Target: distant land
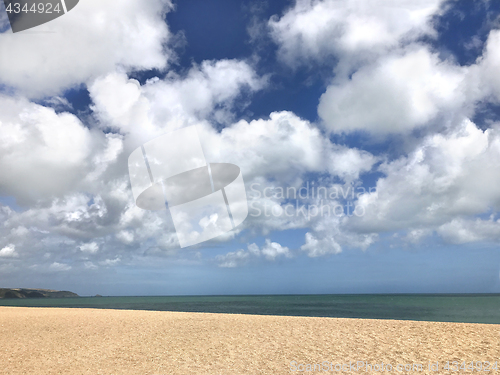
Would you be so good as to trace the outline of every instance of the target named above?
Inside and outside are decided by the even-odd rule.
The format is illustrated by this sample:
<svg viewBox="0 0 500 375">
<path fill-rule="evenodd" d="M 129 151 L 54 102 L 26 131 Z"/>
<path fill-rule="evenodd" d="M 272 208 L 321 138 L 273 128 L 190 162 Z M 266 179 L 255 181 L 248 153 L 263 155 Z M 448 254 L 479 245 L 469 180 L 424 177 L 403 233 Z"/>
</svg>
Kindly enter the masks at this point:
<svg viewBox="0 0 500 375">
<path fill-rule="evenodd" d="M 14 299 L 37 298 L 59 298 L 76 297 L 80 297 L 75 293 L 67 291 L 61 291 L 45 289 L 35 289 L 15 288 L 17 289 L 0 288 L 0 299 Z"/>
</svg>

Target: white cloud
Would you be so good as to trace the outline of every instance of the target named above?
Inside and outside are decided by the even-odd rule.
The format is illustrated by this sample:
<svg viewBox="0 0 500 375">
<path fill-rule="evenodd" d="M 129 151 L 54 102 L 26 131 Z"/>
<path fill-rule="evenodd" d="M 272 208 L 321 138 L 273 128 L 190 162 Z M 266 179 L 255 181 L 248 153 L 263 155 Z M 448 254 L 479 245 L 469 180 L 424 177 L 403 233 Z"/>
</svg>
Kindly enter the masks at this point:
<svg viewBox="0 0 500 375">
<path fill-rule="evenodd" d="M 342 247 L 338 243 L 333 235 L 328 235 L 320 239 L 318 239 L 313 233 L 307 232 L 305 238 L 305 244 L 301 246 L 301 250 L 306 251 L 310 257 L 316 257 L 328 254 L 337 254 L 342 251 Z"/>
<path fill-rule="evenodd" d="M 0 141 L 0 173 L 2 177 L 0 184 L 0 194 L 14 196 L 21 205 L 32 204 L 40 199 L 52 199 L 76 191 L 94 190 L 97 185 L 105 183 L 101 177 L 108 167 L 115 164 L 123 153 L 123 140 L 121 136 L 88 129 L 76 116 L 68 113 L 56 113 L 53 109 L 36 104 L 21 98 L 11 98 L 0 95 L 0 130 L 3 135 Z"/>
<path fill-rule="evenodd" d="M 107 259 L 103 261 L 99 262 L 99 265 L 103 266 L 110 267 L 114 266 L 121 262 L 121 258 L 119 257 L 114 258 L 116 259 Z"/>
<path fill-rule="evenodd" d="M 308 209 L 313 215 L 307 223 L 308 231 L 305 236 L 305 242 L 299 249 L 305 252 L 310 257 L 318 257 L 341 253 L 344 247 L 351 249 L 358 248 L 365 250 L 378 239 L 378 233 L 367 233 L 363 231 L 352 230 L 349 225 L 350 221 L 355 217 L 364 215 L 364 205 L 359 204 L 360 199 L 356 197 L 359 190 L 349 190 L 345 187 L 340 192 L 356 191 L 353 200 L 352 195 L 346 194 L 348 200 L 342 200 L 344 194 L 337 199 L 322 199 L 322 197 L 317 197 L 309 204 Z M 312 209 L 314 204 L 317 208 L 316 210 Z M 361 206 L 363 209 L 360 209 L 356 206 Z"/>
<path fill-rule="evenodd" d="M 134 239 L 134 235 L 132 232 L 124 230 L 121 230 L 116 236 L 118 240 L 127 245 L 133 243 Z"/>
<path fill-rule="evenodd" d="M 500 220 L 495 220 L 491 217 L 489 220 L 456 218 L 441 226 L 437 229 L 437 233 L 450 243 L 459 244 L 482 241 L 492 241 L 497 242 L 500 238 Z"/>
<path fill-rule="evenodd" d="M 209 162 L 231 162 L 239 166 L 248 187 L 257 182 L 259 191 L 272 186 L 300 188 L 312 174 L 320 186 L 355 183 L 381 159 L 360 149 L 333 144 L 320 128 L 290 112 L 274 112 L 266 119 L 233 121 L 234 108 L 245 105 L 246 95 L 265 88 L 267 77 L 259 77 L 249 62 L 234 60 L 204 61 L 181 75 L 170 73 L 163 79 L 152 79 L 143 85 L 127 76 L 127 69 L 166 68 L 169 55 L 163 44 L 169 39 L 169 31 L 162 18 L 169 2 L 153 0 L 146 5 L 138 1 L 126 0 L 119 6 L 86 0 L 66 16 L 45 26 L 57 34 L 27 34 L 21 43 L 10 33 L 0 35 L 0 47 L 10 51 L 0 62 L 0 82 L 10 84 L 29 95 L 48 95 L 82 82 L 87 84 L 93 104 L 92 110 L 99 129 L 82 124 L 76 116 L 56 111 L 21 98 L 0 97 L 0 193 L 11 195 L 31 207 L 18 213 L 0 205 L 0 237 L 23 251 L 4 250 L 37 262 L 51 248 L 51 270 L 71 270 L 62 254 L 72 248 L 80 266 L 89 270 L 117 265 L 135 256 L 170 252 L 179 246 L 167 212 L 146 212 L 134 206 L 125 163 L 131 150 L 159 135 L 184 126 L 196 124 Z M 440 1 L 420 2 L 400 1 L 398 7 L 386 2 L 300 1 L 284 16 L 269 23 L 283 59 L 292 65 L 333 56 L 340 60 L 336 77 L 320 100 L 319 113 L 329 131 L 408 132 L 427 125 L 444 113 L 455 120 L 458 112 L 480 100 L 494 100 L 499 91 L 500 32 L 492 31 L 483 58 L 471 67 L 462 68 L 443 60 L 415 41 L 418 36 L 434 33 L 428 19 L 438 11 Z M 379 171 L 386 175 L 377 182 L 377 192 L 363 196 L 357 201 L 365 207 L 365 217 L 302 217 L 293 209 L 292 217 L 250 216 L 241 228 L 267 236 L 273 230 L 308 228 L 301 251 L 311 257 L 336 254 L 349 247 L 365 249 L 377 240 L 379 233 L 407 230 L 407 241 L 418 241 L 435 231 L 452 243 L 497 239 L 498 221 L 469 219 L 500 207 L 500 197 L 496 188 L 500 181 L 492 172 L 500 162 L 500 134 L 498 128 L 482 131 L 468 121 L 458 121 L 417 142 L 411 154 L 383 163 Z M 221 267 L 234 267 L 260 259 L 270 261 L 291 257 L 294 251 L 268 239 L 260 249 L 256 244 L 215 258 Z M 262 197 L 256 200 L 257 207 L 284 208 L 285 199 Z M 62 109 L 69 106 L 57 98 L 43 102 Z M 209 123 L 216 121 L 228 125 L 219 132 Z M 237 231 L 218 239 L 225 242 L 237 235 Z M 301 203 L 318 204 L 318 200 L 307 198 Z M 120 134 L 103 134 L 111 128 Z M 124 244 L 130 251 L 122 252 Z"/>
<path fill-rule="evenodd" d="M 61 271 L 68 271 L 72 269 L 71 265 L 55 262 L 50 265 L 49 269 L 52 271 L 60 272 Z"/>
<path fill-rule="evenodd" d="M 500 68 L 500 30 L 492 30 L 488 37 L 483 55 L 471 66 L 461 67 L 452 61 L 441 61 L 437 53 L 431 53 L 428 47 L 415 43 L 384 56 L 362 66 L 349 77 L 339 74 L 321 97 L 318 109 L 318 113 L 327 129 L 333 132 L 351 132 L 359 130 L 366 130 L 373 134 L 398 133 L 407 133 L 416 128 L 432 125 L 436 127 L 434 120 L 439 119 L 441 123 L 454 125 L 461 116 L 472 116 L 479 102 L 500 102 L 500 80 L 497 73 Z M 444 129 L 442 125 L 437 131 Z"/>
<path fill-rule="evenodd" d="M 307 173 L 315 173 L 330 176 L 317 183 L 322 186 L 331 186 L 333 179 L 339 178 L 347 182 L 354 182 L 364 173 L 370 170 L 378 159 L 366 152 L 333 144 L 313 125 L 289 112 L 271 113 L 269 120 L 256 120 L 249 122 L 242 120 L 218 133 L 208 127 L 200 126 L 199 131 L 208 161 L 217 162 L 232 162 L 240 167 L 246 183 L 250 209 L 249 216 L 243 226 L 267 236 L 273 230 L 308 228 L 314 224 L 295 207 L 295 201 L 292 202 L 294 207 L 287 207 L 288 203 L 285 198 L 270 197 L 264 190 L 279 188 L 283 189 L 292 188 L 297 190 L 306 183 Z M 301 204 L 319 204 L 308 197 Z M 240 258 L 243 254 L 232 254 L 232 257 Z M 332 223 L 331 231 L 339 224 Z M 314 219 L 320 221 L 321 217 Z"/>
<path fill-rule="evenodd" d="M 266 84 L 267 80 L 258 76 L 250 65 L 243 61 L 233 60 L 220 60 L 218 61 L 205 61 L 199 65 L 193 66 L 185 76 L 170 74 L 163 80 L 153 79 L 141 87 L 138 81 L 128 78 L 125 74 L 113 73 L 98 79 L 89 86 L 90 95 L 94 103 L 94 109 L 104 126 L 112 126 L 134 138 L 145 141 L 172 130 L 197 123 L 207 118 L 212 118 L 225 124 L 231 120 L 231 113 L 236 99 L 247 91 L 251 93 L 262 89 Z"/>
<path fill-rule="evenodd" d="M 72 188 L 77 183 L 86 167 L 86 159 L 92 150 L 91 135 L 88 129 L 84 127 L 76 117 L 67 113 L 56 114 L 52 109 L 31 103 L 22 99 L 17 100 L 1 96 L 0 101 L 0 128 L 3 135 L 0 141 L 0 173 L 2 177 L 0 184 L 0 190 L 3 194 L 12 195 L 26 200 L 60 193 Z"/>
<path fill-rule="evenodd" d="M 270 118 L 248 122 L 243 120 L 224 128 L 220 133 L 203 119 L 212 115 L 213 107 L 229 106 L 245 86 L 257 91 L 262 82 L 245 63 L 232 60 L 220 64 L 208 63 L 194 68 L 184 77 L 170 77 L 163 81 L 153 80 L 142 86 L 136 81 L 130 80 L 123 74 L 113 74 L 95 82 L 90 88 L 96 112 L 105 127 L 111 125 L 126 133 L 124 141 L 129 151 L 156 136 L 185 125 L 196 124 L 207 160 L 211 162 L 232 162 L 241 168 L 247 187 L 254 182 L 260 183 L 262 188 L 268 186 L 270 180 L 283 186 L 300 186 L 306 174 L 311 172 L 330 173 L 342 179 L 352 181 L 358 179 L 361 174 L 370 170 L 377 159 L 367 152 L 333 144 L 313 125 L 289 112 L 271 113 Z M 293 219 L 260 217 L 248 220 L 244 225 L 266 232 L 273 229 L 300 228 L 307 226 L 307 222 L 299 217 Z M 221 84 L 223 78 L 214 79 L 215 76 L 232 76 L 235 71 L 246 71 L 239 85 L 228 86 L 230 91 Z M 130 244 L 139 242 L 133 231 L 120 232 L 116 237 L 121 243 Z M 199 95 L 205 99 L 186 104 L 192 98 L 195 86 L 201 88 Z M 246 256 L 236 252 L 232 257 L 237 258 Z M 123 222 L 121 228 L 128 228 Z M 220 239 L 226 241 L 233 237 Z M 176 240 L 171 244 L 175 247 Z M 236 262 L 228 260 L 229 264 Z"/>
<path fill-rule="evenodd" d="M 342 78 L 332 84 L 322 96 L 318 108 L 318 112 L 328 130 L 335 132 L 350 132 L 358 130 L 366 130 L 372 133 L 389 133 L 408 132 L 417 127 L 426 125 L 440 113 L 460 109 L 464 103 L 467 89 L 465 80 L 467 69 L 458 67 L 452 63 L 440 60 L 437 54 L 433 54 L 425 46 L 414 46 L 409 49 L 392 54 L 360 69 L 349 79 Z"/>
<path fill-rule="evenodd" d="M 225 268 L 232 268 L 240 266 L 246 263 L 250 260 L 262 257 L 269 261 L 274 261 L 279 257 L 291 258 L 292 254 L 289 248 L 282 245 L 276 242 L 266 239 L 262 248 L 260 248 L 255 243 L 248 245 L 247 250 L 239 250 L 234 252 L 230 252 L 224 255 L 219 255 L 215 258 L 219 266 Z"/>
<path fill-rule="evenodd" d="M 432 35 L 434 32 L 429 22 L 431 16 L 437 13 L 442 2 L 438 0 L 429 0 L 419 1 L 403 0 L 395 2 L 382 0 L 376 1 L 298 0 L 295 5 L 280 18 L 272 18 L 269 22 L 271 35 L 279 47 L 279 54 L 283 60 L 293 67 L 312 59 L 322 61 L 332 55 L 347 60 L 372 57 L 398 45 L 403 37 L 410 40 L 426 34 Z"/>
<path fill-rule="evenodd" d="M 96 254 L 99 250 L 99 245 L 95 242 L 91 242 L 82 245 L 79 247 L 80 251 L 84 252 L 85 253 Z"/>
<path fill-rule="evenodd" d="M 404 238 L 404 240 L 410 243 L 415 244 L 419 243 L 422 239 L 432 234 L 433 230 L 426 228 L 416 228 L 418 229 L 413 229 L 409 230 Z"/>
<path fill-rule="evenodd" d="M 166 215 L 143 211 L 134 206 L 126 173 L 126 158 L 131 150 L 154 137 L 183 126 L 196 124 L 210 162 L 231 162 L 241 167 L 247 187 L 258 181 L 260 190 L 270 186 L 300 187 L 312 173 L 323 176 L 317 182 L 329 187 L 340 179 L 344 184 L 355 182 L 380 159 L 365 151 L 333 144 L 318 127 L 289 112 L 274 112 L 266 119 L 231 123 L 232 111 L 243 95 L 263 89 L 267 79 L 258 76 L 248 63 L 236 60 L 205 61 L 194 66 L 183 76 L 168 74 L 164 80 L 153 79 L 142 86 L 115 67 L 88 78 L 94 113 L 102 129 L 112 127 L 121 133 L 104 135 L 100 129 L 89 130 L 74 115 L 56 113 L 51 109 L 20 99 L 1 98 L 0 126 L 6 135 L 0 142 L 0 170 L 5 177 L 0 184 L 1 191 L 36 205 L 22 213 L 8 213 L 2 233 L 13 243 L 21 243 L 33 253 L 50 245 L 57 260 L 58 246 L 68 240 L 84 262 L 83 253 L 96 254 L 93 263 L 81 263 L 83 267 L 112 266 L 137 253 L 148 254 L 158 247 L 163 251 L 178 247 L 174 229 Z M 460 216 L 481 214 L 498 201 L 493 189 L 485 188 L 478 193 L 474 183 L 484 182 L 489 168 L 498 160 L 496 131 L 483 132 L 466 122 L 442 135 L 431 135 L 418 145 L 412 155 L 382 164 L 381 171 L 387 176 L 379 180 L 376 192 L 360 199 L 368 212 L 364 218 L 305 217 L 249 217 L 244 225 L 251 233 L 300 228 L 308 228 L 301 251 L 312 257 L 339 253 L 345 247 L 367 248 L 384 231 L 408 229 L 408 240 L 415 241 L 436 230 L 444 237 L 450 238 L 450 224 Z M 309 25 L 328 2 L 302 3 L 304 15 L 312 11 L 306 29 L 296 33 L 310 36 L 296 52 L 308 58 L 328 53 L 356 53 L 372 47 L 387 54 L 362 67 L 349 79 L 339 75 L 322 98 L 319 111 L 330 131 L 365 130 L 383 132 L 408 131 L 427 124 L 441 113 L 454 110 L 465 102 L 464 76 L 468 86 L 472 84 L 466 69 L 442 61 L 425 47 L 417 45 L 398 50 L 397 41 L 408 32 L 413 36 L 432 31 L 427 25 L 427 19 L 437 8 L 415 5 L 412 11 L 401 10 L 401 25 L 394 15 L 356 15 L 356 9 L 350 8 L 345 28 L 329 46 L 325 41 L 330 32 L 318 29 L 329 25 Z M 216 258 L 221 267 L 233 267 L 260 258 L 271 260 L 291 256 L 291 250 L 267 239 L 262 249 L 254 245 Z M 483 76 L 495 66 L 494 38 L 490 35 L 489 50 L 479 64 Z M 353 21 L 357 16 L 379 25 L 373 40 Z M 261 197 L 256 206 L 284 207 L 284 200 Z M 210 119 L 228 124 L 220 133 L 209 124 Z M 130 254 L 117 256 L 124 243 L 134 249 Z M 30 228 L 22 240 L 18 228 Z M 43 231 L 48 242 L 36 244 Z M 280 52 L 286 55 L 285 41 Z"/>
<path fill-rule="evenodd" d="M 13 244 L 11 244 L 5 247 L 0 250 L 0 258 L 8 258 L 19 257 L 19 255 L 16 251 L 15 248 L 17 247 Z"/>
<path fill-rule="evenodd" d="M 272 112 L 268 120 L 261 119 L 249 122 L 242 120 L 231 126 L 226 128 L 219 134 L 207 127 L 200 127 L 202 143 L 207 144 L 206 153 L 208 160 L 233 162 L 241 168 L 247 182 L 255 178 L 263 177 L 271 179 L 283 184 L 296 183 L 306 172 L 328 172 L 345 179 L 357 179 L 361 173 L 369 171 L 377 159 L 370 153 L 333 144 L 322 134 L 319 129 L 307 121 L 301 119 L 291 112 Z"/>
<path fill-rule="evenodd" d="M 500 103 L 500 79 L 498 75 L 498 71 L 500 68 L 500 30 L 492 30 L 489 34 L 482 56 L 477 60 L 476 64 L 472 66 L 470 74 L 468 78 L 469 82 L 471 100 L 485 100 Z"/>
<path fill-rule="evenodd" d="M 318 61 L 332 66 L 334 78 L 319 101 L 318 112 L 328 131 L 343 133 L 365 130 L 373 134 L 406 133 L 420 127 L 441 131 L 447 126 L 453 126 L 461 116 L 471 117 L 478 102 L 484 101 L 500 102 L 500 83 L 497 72 L 500 66 L 500 30 L 492 30 L 489 35 L 483 55 L 476 63 L 466 67 L 460 67 L 452 61 L 443 61 L 418 39 L 423 35 L 436 35 L 430 18 L 440 14 L 447 6 L 444 1 L 434 0 L 417 2 L 407 1 L 388 2 L 384 1 L 369 2 L 322 0 L 300 0 L 280 18 L 273 17 L 269 22 L 271 35 L 279 47 L 279 56 L 291 66 Z"/>
<path fill-rule="evenodd" d="M 121 0 L 119 7 L 113 2 L 104 2 L 100 0 L 86 0 L 80 2 L 73 10 L 64 16 L 38 27 L 30 32 L 12 34 L 11 30 L 0 35 L 0 82 L 13 87 L 30 96 L 44 96 L 57 94 L 62 90 L 85 82 L 119 68 L 126 69 L 139 69 L 166 68 L 169 54 L 164 45 L 169 40 L 170 34 L 164 19 L 165 13 L 172 8 L 170 0 L 150 0 L 146 2 L 138 0 Z"/>
<path fill-rule="evenodd" d="M 272 242 L 268 239 L 267 238 L 264 245 L 260 250 L 261 254 L 268 260 L 274 261 L 276 258 L 280 257 L 284 257 L 289 258 L 292 256 L 290 251 L 288 247 L 284 247 L 278 243 L 276 242 Z"/>
<path fill-rule="evenodd" d="M 386 176 L 377 181 L 376 192 L 361 196 L 358 202 L 366 208 L 366 216 L 351 219 L 346 228 L 363 233 L 376 233 L 403 230 L 427 230 L 422 234 L 430 234 L 429 230 L 436 230 L 447 238 L 452 238 L 450 234 L 453 228 L 466 225 L 471 227 L 453 242 L 468 242 L 467 238 L 479 240 L 488 237 L 479 231 L 476 237 L 470 236 L 476 226 L 475 221 L 463 221 L 462 218 L 483 214 L 491 210 L 495 212 L 500 209 L 500 177 L 493 173 L 500 161 L 500 130 L 496 128 L 483 131 L 479 129 L 470 120 L 463 120 L 457 128 L 445 134 L 436 134 L 426 137 L 416 149 L 408 156 L 384 164 L 379 168 Z M 494 223 L 483 223 L 483 226 L 494 227 Z"/>
<path fill-rule="evenodd" d="M 109 133 L 104 136 L 100 133 L 98 139 L 94 139 L 93 142 L 95 150 L 91 160 L 88 161 L 92 168 L 85 177 L 84 181 L 91 184 L 96 181 L 98 181 L 109 167 L 117 164 L 119 165 L 125 155 L 123 155 L 124 149 L 124 137 L 117 134 Z"/>
</svg>

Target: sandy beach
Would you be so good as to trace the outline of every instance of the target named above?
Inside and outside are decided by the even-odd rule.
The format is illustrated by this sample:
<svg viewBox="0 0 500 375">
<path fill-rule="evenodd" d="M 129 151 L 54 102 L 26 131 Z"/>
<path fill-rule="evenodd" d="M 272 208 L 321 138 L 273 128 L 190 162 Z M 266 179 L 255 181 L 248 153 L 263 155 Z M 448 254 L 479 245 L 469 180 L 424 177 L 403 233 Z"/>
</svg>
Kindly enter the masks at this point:
<svg viewBox="0 0 500 375">
<path fill-rule="evenodd" d="M 230 374 L 343 373 L 378 373 L 376 365 L 383 366 L 385 373 L 391 365 L 394 373 L 454 373 L 443 369 L 447 361 L 467 362 L 468 367 L 471 361 L 500 361 L 500 325 L 399 321 L 213 314 L 117 310 L 37 308 L 20 308 L 0 307 L 0 351 L 2 358 L 0 374 Z M 429 370 L 429 360 L 434 365 L 439 364 L 439 371 Z"/>
</svg>

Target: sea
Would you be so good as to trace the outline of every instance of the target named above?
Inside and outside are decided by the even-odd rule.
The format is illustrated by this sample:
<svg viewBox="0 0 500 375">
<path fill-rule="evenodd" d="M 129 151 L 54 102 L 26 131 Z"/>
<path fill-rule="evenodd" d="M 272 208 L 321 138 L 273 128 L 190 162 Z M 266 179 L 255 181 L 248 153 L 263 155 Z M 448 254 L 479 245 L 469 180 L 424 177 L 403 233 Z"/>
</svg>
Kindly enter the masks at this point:
<svg viewBox="0 0 500 375">
<path fill-rule="evenodd" d="M 411 320 L 422 321 L 477 323 L 500 324 L 500 294 L 372 294 L 368 295 L 246 295 L 224 296 L 159 296 L 107 297 L 51 298 L 29 299 L 0 299 L 0 306 L 117 309 L 214 313 L 295 316 L 346 318 Z"/>
</svg>

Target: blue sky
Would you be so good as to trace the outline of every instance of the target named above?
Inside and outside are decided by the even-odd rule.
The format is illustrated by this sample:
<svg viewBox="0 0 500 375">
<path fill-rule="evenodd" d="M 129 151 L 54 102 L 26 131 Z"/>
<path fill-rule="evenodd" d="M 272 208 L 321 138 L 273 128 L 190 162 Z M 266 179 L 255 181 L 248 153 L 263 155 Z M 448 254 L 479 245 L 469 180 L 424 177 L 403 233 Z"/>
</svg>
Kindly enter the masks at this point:
<svg viewBox="0 0 500 375">
<path fill-rule="evenodd" d="M 30 31 L 12 34 L 4 10 L 0 9 L 0 117 L 0 221 L 0 285 L 7 287 L 38 287 L 71 290 L 82 295 L 164 295 L 313 293 L 500 293 L 500 217 L 499 167 L 500 161 L 500 5 L 493 1 L 398 1 L 395 7 L 378 0 L 365 5 L 350 1 L 273 1 L 193 0 L 181 2 L 125 0 L 122 9 L 85 0 L 66 15 Z M 144 211 L 135 205 L 127 169 L 128 156 L 143 143 L 189 125 L 196 125 L 208 160 L 233 163 L 241 167 L 250 209 L 248 218 L 233 232 L 191 247 L 181 248 L 169 211 Z M 309 189 L 306 197 L 284 197 L 268 192 L 317 186 L 341 195 L 317 198 Z M 360 215 L 314 215 L 308 218 L 301 214 L 317 207 L 332 208 L 359 207 Z M 354 188 L 365 194 L 350 196 Z M 288 204 L 293 214 L 283 214 Z"/>
</svg>

